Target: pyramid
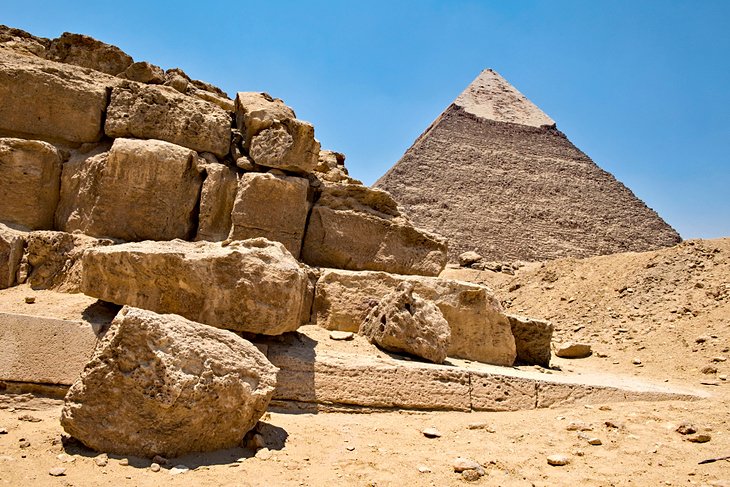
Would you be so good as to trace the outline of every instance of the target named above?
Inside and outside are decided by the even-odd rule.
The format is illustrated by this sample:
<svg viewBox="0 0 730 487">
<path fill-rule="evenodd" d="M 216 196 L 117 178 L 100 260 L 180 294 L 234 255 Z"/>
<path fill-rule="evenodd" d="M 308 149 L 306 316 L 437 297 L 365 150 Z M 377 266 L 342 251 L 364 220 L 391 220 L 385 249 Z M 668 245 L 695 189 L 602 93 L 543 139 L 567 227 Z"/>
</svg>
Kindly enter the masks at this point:
<svg viewBox="0 0 730 487">
<path fill-rule="evenodd" d="M 374 186 L 389 191 L 404 208 L 416 225 L 439 233 L 449 238 L 449 260 L 454 261 L 461 252 L 475 250 L 487 260 L 506 261 L 522 260 L 533 261 L 569 257 L 579 258 L 628 251 L 646 251 L 674 245 L 681 241 L 679 234 L 625 186 L 576 147 L 556 127 L 555 122 L 492 69 L 483 71 L 435 121 L 416 140 L 403 156 Z"/>
</svg>

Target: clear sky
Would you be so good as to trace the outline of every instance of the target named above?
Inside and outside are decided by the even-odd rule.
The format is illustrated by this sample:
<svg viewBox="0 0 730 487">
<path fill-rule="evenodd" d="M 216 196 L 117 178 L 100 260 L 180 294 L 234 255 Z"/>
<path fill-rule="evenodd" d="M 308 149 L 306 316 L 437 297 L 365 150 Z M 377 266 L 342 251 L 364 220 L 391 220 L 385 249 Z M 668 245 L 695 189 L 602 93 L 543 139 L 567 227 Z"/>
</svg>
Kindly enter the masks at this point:
<svg viewBox="0 0 730 487">
<path fill-rule="evenodd" d="M 349 172 L 369 185 L 382 175 L 484 67 L 495 69 L 557 122 L 557 127 L 604 169 L 612 173 L 680 232 L 684 238 L 730 236 L 730 0 L 633 0 L 377 1 L 209 1 L 63 1 L 1 0 L 0 22 L 46 37 L 56 37 L 64 31 L 83 33 L 118 46 L 138 60 L 147 60 L 165 68 L 180 67 L 192 77 L 209 81 L 233 95 L 237 91 L 265 91 L 283 99 L 296 110 L 298 117 L 313 123 L 323 147 L 346 153 Z"/>
</svg>

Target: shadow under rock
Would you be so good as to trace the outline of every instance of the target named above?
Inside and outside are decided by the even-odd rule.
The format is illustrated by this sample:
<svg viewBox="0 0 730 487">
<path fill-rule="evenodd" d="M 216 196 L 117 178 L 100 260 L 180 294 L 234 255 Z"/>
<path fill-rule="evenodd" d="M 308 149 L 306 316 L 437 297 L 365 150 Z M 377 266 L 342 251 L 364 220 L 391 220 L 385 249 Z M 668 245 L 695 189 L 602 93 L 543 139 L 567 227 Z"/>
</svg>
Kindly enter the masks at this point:
<svg viewBox="0 0 730 487">
<path fill-rule="evenodd" d="M 108 329 L 112 321 L 121 309 L 123 306 L 99 300 L 87 307 L 82 313 L 83 319 L 92 325 L 93 331 L 100 339 Z"/>
</svg>

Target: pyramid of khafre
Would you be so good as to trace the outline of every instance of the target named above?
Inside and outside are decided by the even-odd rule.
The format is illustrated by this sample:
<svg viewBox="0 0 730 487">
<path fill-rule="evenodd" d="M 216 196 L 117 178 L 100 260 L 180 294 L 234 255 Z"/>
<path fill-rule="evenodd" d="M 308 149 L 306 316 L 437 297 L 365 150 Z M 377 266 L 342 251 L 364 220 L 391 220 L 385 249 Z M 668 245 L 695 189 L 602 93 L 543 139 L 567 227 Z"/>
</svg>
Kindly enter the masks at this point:
<svg viewBox="0 0 730 487">
<path fill-rule="evenodd" d="M 551 119 L 494 71 L 487 69 L 482 72 L 415 142 L 404 155 L 374 186 L 391 192 L 417 225 L 437 232 L 450 238 L 450 261 L 464 251 L 475 250 L 488 260 L 540 260 L 564 257 L 583 257 L 627 251 L 644 251 L 673 245 L 682 240 L 677 232 L 612 175 L 600 168 L 561 133 Z"/>
</svg>

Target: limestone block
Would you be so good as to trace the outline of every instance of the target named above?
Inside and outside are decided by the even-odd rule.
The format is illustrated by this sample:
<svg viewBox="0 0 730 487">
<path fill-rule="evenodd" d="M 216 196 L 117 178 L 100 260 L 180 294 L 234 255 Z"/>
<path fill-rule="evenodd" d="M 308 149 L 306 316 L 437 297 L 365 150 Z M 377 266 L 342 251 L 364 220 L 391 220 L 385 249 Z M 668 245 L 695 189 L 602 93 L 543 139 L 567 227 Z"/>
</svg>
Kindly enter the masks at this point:
<svg viewBox="0 0 730 487">
<path fill-rule="evenodd" d="M 238 92 L 235 100 L 236 122 L 237 127 L 241 132 L 243 136 L 243 147 L 248 151 L 253 137 L 265 129 L 270 127 L 276 122 L 296 118 L 295 112 L 280 99 L 272 97 L 266 93 L 248 92 Z"/>
<path fill-rule="evenodd" d="M 147 62 L 135 62 L 127 67 L 124 71 L 119 74 L 119 77 L 142 83 L 153 84 L 161 84 L 165 82 L 165 73 L 160 67 Z"/>
<path fill-rule="evenodd" d="M 317 324 L 330 330 L 356 331 L 372 307 L 402 282 L 412 282 L 416 293 L 437 305 L 450 327 L 451 341 L 448 351 L 448 356 L 463 358 L 498 365 L 513 365 L 516 355 L 515 344 L 508 320 L 497 300 L 486 286 L 458 281 L 429 277 L 396 275 L 383 272 L 360 272 L 332 269 L 324 269 L 317 283 L 314 308 Z"/>
<path fill-rule="evenodd" d="M 195 213 L 202 180 L 196 165 L 197 156 L 194 151 L 167 142 L 155 140 L 115 139 L 110 151 L 67 162 L 64 166 L 61 189 L 61 200 L 56 217 L 57 228 L 67 232 L 78 230 L 90 236 L 115 238 L 128 241 L 151 240 L 169 240 L 177 238 L 191 238 L 195 231 Z"/>
<path fill-rule="evenodd" d="M 183 95 L 171 89 L 160 86 L 143 85 L 123 80 L 112 92 L 105 125 L 105 134 L 111 137 L 129 137 L 158 139 L 177 144 L 201 152 L 210 152 L 219 157 L 225 157 L 230 150 L 231 130 L 231 119 L 227 112 L 215 105 L 199 99 Z"/>
<path fill-rule="evenodd" d="M 93 353 L 97 337 L 91 324 L 86 322 L 0 312 L 0 380 L 46 384 L 70 385 L 76 380 Z"/>
<path fill-rule="evenodd" d="M 277 175 L 269 173 L 246 173 L 241 176 L 231 218 L 232 224 L 229 240 L 241 240 L 249 238 L 262 237 L 281 242 L 292 254 L 295 258 L 299 258 L 309 207 L 307 200 L 309 185 L 306 179 L 290 176 Z"/>
<path fill-rule="evenodd" d="M 78 67 L 43 60 L 33 56 L 16 55 L 8 52 L 0 52 L 0 134 L 70 143 L 98 142 L 102 135 L 103 116 L 107 103 L 107 88 L 119 81 L 115 78 Z"/>
<path fill-rule="evenodd" d="M 206 176 L 202 186 L 200 202 L 198 230 L 196 240 L 219 241 L 225 240 L 229 235 L 232 223 L 231 216 L 238 186 L 238 174 L 235 168 L 222 164 L 214 163 L 204 165 Z"/>
<path fill-rule="evenodd" d="M 16 284 L 18 268 L 22 258 L 26 233 L 12 229 L 0 223 L 0 289 L 11 287 Z"/>
<path fill-rule="evenodd" d="M 175 313 L 195 321 L 222 328 L 261 334 L 275 335 L 298 329 L 303 318 L 308 278 L 304 269 L 281 244 L 260 238 L 233 242 L 226 246 L 219 243 L 174 241 L 133 243 L 90 249 L 85 252 L 83 258 L 82 289 L 85 294 L 113 303 L 134 306 L 162 313 Z"/>
<path fill-rule="evenodd" d="M 314 137 L 314 128 L 312 124 L 295 119 L 286 119 L 280 122 L 275 122 L 269 127 L 262 130 L 253 137 L 250 145 L 249 154 L 255 163 L 262 166 L 304 173 L 312 172 L 317 165 L 320 148 L 320 144 Z"/>
<path fill-rule="evenodd" d="M 525 364 L 538 365 L 545 367 L 549 367 L 551 352 L 551 343 L 554 327 L 549 321 L 541 320 L 522 316 L 507 314 L 511 327 L 512 333 L 515 339 L 517 354 L 517 360 Z"/>
<path fill-rule="evenodd" d="M 0 205 L 0 221 L 33 229 L 52 229 L 54 217 L 59 198 L 62 160 L 56 148 L 52 145 L 45 142 L 12 138 L 0 138 L 0 194 L 2 198 Z"/>
<path fill-rule="evenodd" d="M 55 231 L 36 231 L 28 233 L 24 259 L 30 268 L 27 282 L 35 289 L 50 289 L 68 293 L 76 293 L 80 292 L 81 279 L 82 255 L 86 249 L 114 244 L 113 240 L 103 239 L 98 239 L 81 234 L 72 234 Z"/>
<path fill-rule="evenodd" d="M 254 345 L 233 333 L 192 322 L 176 315 L 162 315 L 134 308 L 124 308 L 114 320 L 79 379 L 73 384 L 66 396 L 61 421 L 64 430 L 87 446 L 101 452 L 150 458 L 154 456 L 177 457 L 191 452 L 208 451 L 238 446 L 245 435 L 265 412 L 275 388 L 277 370 Z"/>
<path fill-rule="evenodd" d="M 113 75 L 119 74 L 132 64 L 132 58 L 117 47 L 97 40 L 89 36 L 65 32 L 58 38 L 51 41 L 48 49 L 45 54 L 46 59 L 75 65 Z"/>
<path fill-rule="evenodd" d="M 424 358 L 435 363 L 444 363 L 450 342 L 450 327 L 440 310 L 431 302 L 414 293 L 414 286 L 413 282 L 403 281 L 395 290 L 384 297 L 376 306 L 372 308 L 359 328 L 359 333 L 367 337 L 369 341 L 388 351 L 413 355 Z"/>
<path fill-rule="evenodd" d="M 487 372 L 473 371 L 471 375 L 471 389 L 472 409 L 478 411 L 513 411 L 535 409 L 537 402 L 537 395 L 536 382 L 533 380 L 516 377 L 493 374 Z"/>
<path fill-rule="evenodd" d="M 50 39 L 38 37 L 20 29 L 9 27 L 4 25 L 0 25 L 0 51 L 4 50 L 28 56 L 38 56 L 43 57 L 47 47 L 50 43 Z"/>
</svg>

